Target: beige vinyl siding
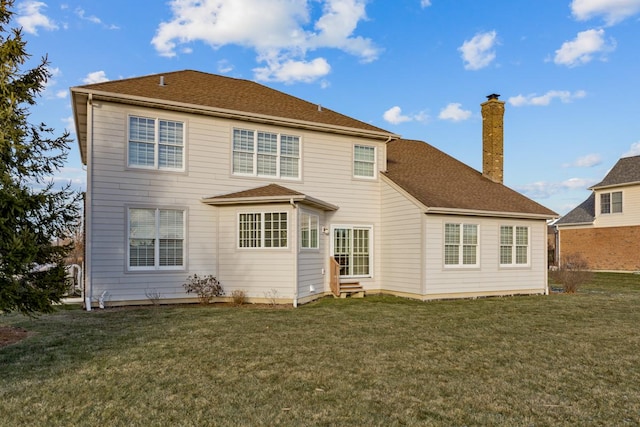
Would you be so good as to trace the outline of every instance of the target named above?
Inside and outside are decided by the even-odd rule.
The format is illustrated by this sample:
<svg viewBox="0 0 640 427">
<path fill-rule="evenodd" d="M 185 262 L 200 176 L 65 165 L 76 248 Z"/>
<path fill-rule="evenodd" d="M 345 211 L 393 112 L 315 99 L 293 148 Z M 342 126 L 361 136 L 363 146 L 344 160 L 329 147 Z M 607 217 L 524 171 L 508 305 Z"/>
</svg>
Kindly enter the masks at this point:
<svg viewBox="0 0 640 427">
<path fill-rule="evenodd" d="M 417 205 L 402 194 L 387 182 L 383 182 L 381 203 L 382 207 L 381 233 L 382 237 L 381 261 L 383 273 L 381 282 L 383 290 L 413 294 L 419 295 L 423 293 L 422 272 L 424 267 L 423 232 L 423 215 Z"/>
<path fill-rule="evenodd" d="M 279 297 L 291 299 L 295 297 L 296 263 L 294 253 L 296 245 L 292 242 L 297 237 L 295 216 L 292 206 L 288 204 L 270 204 L 264 205 L 224 206 L 219 208 L 219 274 L 224 288 L 228 295 L 235 290 L 241 290 L 250 298 L 264 298 L 270 292 L 275 292 Z M 288 248 L 240 248 L 238 244 L 238 218 L 240 213 L 267 213 L 270 212 L 287 212 L 288 232 L 287 238 Z"/>
<path fill-rule="evenodd" d="M 314 255 L 304 252 L 282 251 L 276 254 L 263 251 L 239 254 L 235 245 L 236 219 L 226 216 L 231 209 L 204 205 L 201 198 L 231 193 L 276 183 L 337 206 L 338 211 L 321 214 L 320 227 L 341 224 L 372 226 L 372 277 L 361 281 L 367 289 L 381 289 L 380 178 L 366 180 L 353 178 L 353 145 L 358 144 L 376 146 L 376 164 L 380 169 L 385 163 L 385 145 L 383 141 L 337 135 L 160 110 L 128 106 L 106 102 L 94 102 L 93 107 L 93 152 L 88 167 L 93 181 L 90 210 L 92 229 L 90 245 L 92 265 L 90 277 L 94 302 L 106 289 L 108 302 L 149 301 L 144 292 L 151 288 L 166 298 L 194 297 L 185 293 L 182 285 L 188 276 L 193 274 L 218 276 L 228 294 L 234 289 L 240 289 L 255 297 L 264 297 L 264 292 L 276 289 L 282 299 L 307 296 L 313 283 L 316 292 L 328 290 L 327 274 L 330 248 L 330 235 L 320 234 L 320 248 Z M 184 271 L 130 272 L 127 268 L 127 207 L 177 208 L 186 210 L 186 265 Z M 295 180 L 232 176 L 231 134 L 235 127 L 299 136 L 301 147 L 301 180 Z M 127 131 L 129 115 L 180 121 L 185 124 L 184 171 L 177 172 L 139 169 L 127 166 Z M 297 228 L 290 228 L 291 237 L 297 236 Z"/>
<path fill-rule="evenodd" d="M 546 261 L 546 222 L 542 220 L 521 220 L 455 216 L 425 215 L 426 241 L 426 296 L 444 296 L 452 294 L 467 295 L 474 295 L 487 292 L 498 294 L 545 293 L 547 268 Z M 445 268 L 443 257 L 444 224 L 450 222 L 477 224 L 479 228 L 479 244 L 478 249 L 480 268 Z M 530 227 L 529 256 L 529 266 L 501 267 L 499 257 L 500 225 L 525 226 Z"/>
<path fill-rule="evenodd" d="M 298 209 L 298 216 L 303 212 L 318 216 L 319 221 L 318 240 L 318 249 L 304 249 L 299 246 L 300 238 L 299 234 L 297 235 L 298 247 L 298 299 L 325 292 L 325 280 L 328 270 L 326 266 L 327 262 L 327 258 L 325 250 L 328 245 L 328 236 L 322 233 L 323 224 L 326 222 L 324 212 L 309 209 L 309 208 L 302 207 Z M 297 227 L 297 234 L 300 230 L 300 226 Z"/>
<path fill-rule="evenodd" d="M 594 222 L 594 227 L 609 227 L 632 226 L 640 224 L 640 185 L 634 185 L 634 186 L 610 188 L 596 191 L 596 218 Z M 612 192 L 622 191 L 623 195 L 623 209 L 621 213 L 600 214 L 600 195 L 603 193 L 612 193 Z"/>
</svg>

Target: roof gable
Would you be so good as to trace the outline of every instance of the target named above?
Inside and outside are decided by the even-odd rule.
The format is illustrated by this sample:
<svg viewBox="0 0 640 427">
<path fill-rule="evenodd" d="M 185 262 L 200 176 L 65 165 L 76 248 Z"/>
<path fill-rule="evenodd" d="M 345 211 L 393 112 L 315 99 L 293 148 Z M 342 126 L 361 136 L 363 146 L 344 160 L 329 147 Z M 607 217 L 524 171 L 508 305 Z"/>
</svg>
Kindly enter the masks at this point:
<svg viewBox="0 0 640 427">
<path fill-rule="evenodd" d="M 595 219 L 595 193 L 592 192 L 588 198 L 582 203 L 562 217 L 556 223 L 556 225 L 592 224 Z"/>
<path fill-rule="evenodd" d="M 390 142 L 387 146 L 388 168 L 385 175 L 420 202 L 429 210 L 442 210 L 480 212 L 490 212 L 502 214 L 521 214 L 525 216 L 540 216 L 550 218 L 557 217 L 556 213 L 502 184 L 496 183 L 485 177 L 481 173 L 428 144 L 421 141 L 400 139 Z"/>
<path fill-rule="evenodd" d="M 71 91 L 83 91 L 149 99 L 171 103 L 189 104 L 195 106 L 247 113 L 343 127 L 383 133 L 390 133 L 385 130 L 268 87 L 249 80 L 239 79 L 190 70 L 179 71 L 98 83 L 75 87 Z"/>
<path fill-rule="evenodd" d="M 640 156 L 635 156 L 631 157 L 625 157 L 618 160 L 618 161 L 601 182 L 591 187 L 591 189 L 597 189 L 597 188 L 630 184 L 640 183 Z"/>
</svg>

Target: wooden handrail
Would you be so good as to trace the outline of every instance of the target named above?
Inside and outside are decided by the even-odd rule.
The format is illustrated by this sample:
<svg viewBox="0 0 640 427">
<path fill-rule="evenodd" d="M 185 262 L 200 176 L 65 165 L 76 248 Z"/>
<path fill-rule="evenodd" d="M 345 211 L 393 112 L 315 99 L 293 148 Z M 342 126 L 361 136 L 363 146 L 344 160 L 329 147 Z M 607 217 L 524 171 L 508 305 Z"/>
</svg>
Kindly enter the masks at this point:
<svg viewBox="0 0 640 427">
<path fill-rule="evenodd" d="M 331 292 L 336 296 L 340 296 L 340 266 L 338 262 L 332 257 L 330 257 L 330 284 Z"/>
</svg>

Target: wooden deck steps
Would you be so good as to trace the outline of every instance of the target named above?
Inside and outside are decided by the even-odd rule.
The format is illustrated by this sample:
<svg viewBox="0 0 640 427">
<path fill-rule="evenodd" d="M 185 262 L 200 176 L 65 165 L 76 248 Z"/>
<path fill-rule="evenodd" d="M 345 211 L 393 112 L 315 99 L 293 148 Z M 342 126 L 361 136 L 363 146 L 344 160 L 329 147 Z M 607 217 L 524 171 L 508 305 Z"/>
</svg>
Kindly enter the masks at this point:
<svg viewBox="0 0 640 427">
<path fill-rule="evenodd" d="M 342 298 L 352 297 L 353 298 L 362 298 L 365 296 L 365 292 L 363 288 L 359 282 L 345 282 L 340 284 L 340 288 L 339 297 Z"/>
</svg>

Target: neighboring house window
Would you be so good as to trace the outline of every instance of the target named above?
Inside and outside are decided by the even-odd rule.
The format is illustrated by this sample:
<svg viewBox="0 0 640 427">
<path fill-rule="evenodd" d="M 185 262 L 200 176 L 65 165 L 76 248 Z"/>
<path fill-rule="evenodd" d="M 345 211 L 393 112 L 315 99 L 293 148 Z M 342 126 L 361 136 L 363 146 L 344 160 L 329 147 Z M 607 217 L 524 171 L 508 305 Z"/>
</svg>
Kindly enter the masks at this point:
<svg viewBox="0 0 640 427">
<path fill-rule="evenodd" d="M 478 266 L 478 226 L 474 224 L 463 224 L 447 223 L 445 226 L 445 234 L 444 257 L 445 265 L 450 266 Z"/>
<path fill-rule="evenodd" d="M 128 219 L 128 234 L 129 248 L 128 265 L 131 270 L 175 269 L 184 267 L 185 237 L 185 214 L 183 210 L 161 209 L 148 209 L 130 208 Z"/>
<path fill-rule="evenodd" d="M 243 213 L 239 214 L 239 220 L 238 224 L 239 236 L 238 244 L 240 248 L 287 248 L 287 234 L 288 224 L 286 212 L 277 212 L 275 213 Z"/>
<path fill-rule="evenodd" d="M 371 252 L 370 245 L 371 227 L 355 227 L 336 227 L 333 231 L 333 252 L 335 260 L 340 264 L 340 276 L 363 277 L 371 276 Z"/>
<path fill-rule="evenodd" d="M 233 174 L 240 175 L 274 177 L 295 179 L 300 178 L 300 138 L 295 136 L 241 129 L 233 129 Z"/>
<path fill-rule="evenodd" d="M 132 167 L 172 170 L 184 170 L 184 124 L 181 122 L 133 116 L 129 116 L 129 125 L 128 165 Z"/>
<path fill-rule="evenodd" d="M 306 249 L 318 249 L 319 245 L 319 216 L 302 212 L 300 219 L 301 248 Z"/>
<path fill-rule="evenodd" d="M 622 193 L 620 190 L 619 192 L 605 193 L 600 194 L 600 206 L 602 214 L 617 213 L 622 213 Z"/>
<path fill-rule="evenodd" d="M 500 226 L 500 265 L 526 265 L 529 261 L 529 227 L 523 226 Z"/>
<path fill-rule="evenodd" d="M 354 145 L 354 156 L 353 173 L 354 177 L 367 178 L 371 178 L 375 177 L 375 147 L 359 145 Z"/>
</svg>

